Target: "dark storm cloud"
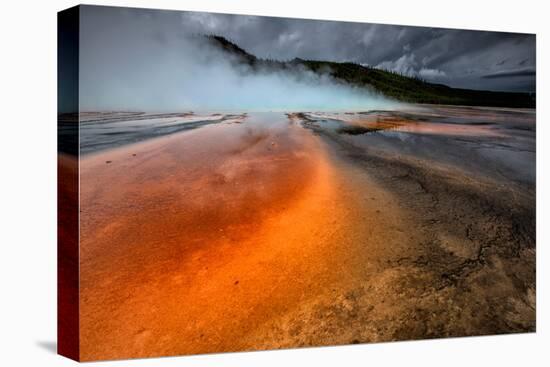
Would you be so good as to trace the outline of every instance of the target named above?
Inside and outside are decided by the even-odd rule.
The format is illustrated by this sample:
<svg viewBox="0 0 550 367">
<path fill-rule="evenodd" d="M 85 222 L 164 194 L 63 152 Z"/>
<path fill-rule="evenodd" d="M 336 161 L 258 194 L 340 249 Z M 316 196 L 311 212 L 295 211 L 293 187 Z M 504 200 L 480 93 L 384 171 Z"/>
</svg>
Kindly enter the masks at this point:
<svg viewBox="0 0 550 367">
<path fill-rule="evenodd" d="M 488 74 L 483 76 L 483 78 L 503 78 L 512 77 L 531 76 L 535 76 L 537 72 L 533 69 L 520 69 L 518 70 L 514 70 L 504 71 Z"/>
<path fill-rule="evenodd" d="M 224 36 L 258 57 L 285 60 L 296 58 L 341 61 L 349 61 L 394 71 L 455 87 L 481 89 L 520 91 L 535 91 L 535 35 L 526 34 L 386 25 L 250 16 L 187 12 L 177 12 L 131 9 L 103 8 L 108 10 L 98 11 L 91 15 L 91 24 L 97 27 L 115 22 L 117 27 L 130 27 L 138 22 L 150 32 L 150 37 L 160 44 L 174 46 L 169 40 L 189 34 L 214 34 Z M 533 70 L 528 73 L 517 71 Z M 88 36 L 94 38 L 93 32 Z"/>
<path fill-rule="evenodd" d="M 391 70 L 432 81 L 465 88 L 535 91 L 535 74 L 512 75 L 506 80 L 504 74 L 496 82 L 494 77 L 487 77 L 504 71 L 514 65 L 535 69 L 535 35 L 500 32 L 475 31 L 358 23 L 215 14 L 182 12 L 181 19 L 186 28 L 201 32 L 224 35 L 259 57 L 286 60 L 296 57 L 307 59 L 317 59 L 337 61 L 350 61 Z"/>
</svg>

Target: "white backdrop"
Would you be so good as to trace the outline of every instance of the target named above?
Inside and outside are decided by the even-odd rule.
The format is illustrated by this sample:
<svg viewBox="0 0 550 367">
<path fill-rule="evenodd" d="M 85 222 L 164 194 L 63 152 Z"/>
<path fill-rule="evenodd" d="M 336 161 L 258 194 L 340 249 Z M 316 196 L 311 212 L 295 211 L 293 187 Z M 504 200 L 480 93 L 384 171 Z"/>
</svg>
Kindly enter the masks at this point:
<svg viewBox="0 0 550 367">
<path fill-rule="evenodd" d="M 56 11 L 78 4 L 73 1 L 51 0 L 47 1 L 19 1 L 3 2 L 0 38 L 2 109 L 0 125 L 0 270 L 1 274 L 0 303 L 0 366 L 62 366 L 74 363 L 55 354 L 56 322 L 56 21 Z M 266 352 L 260 352 L 109 362 L 101 365 L 172 366 L 271 366 L 313 364 L 321 366 L 344 365 L 381 365 L 464 366 L 470 365 L 533 366 L 548 364 L 550 357 L 545 351 L 550 343 L 548 270 L 545 266 L 550 263 L 546 247 L 549 237 L 548 214 L 550 195 L 540 195 L 548 181 L 548 164 L 550 140 L 547 106 L 541 102 L 548 100 L 550 31 L 543 1 L 496 1 L 462 0 L 458 1 L 424 0 L 361 1 L 341 0 L 324 3 L 320 1 L 274 0 L 267 1 L 249 0 L 135 0 L 131 1 L 91 1 L 97 4 L 325 19 L 537 33 L 537 179 L 538 191 L 537 216 L 537 334 L 467 338 Z"/>
</svg>

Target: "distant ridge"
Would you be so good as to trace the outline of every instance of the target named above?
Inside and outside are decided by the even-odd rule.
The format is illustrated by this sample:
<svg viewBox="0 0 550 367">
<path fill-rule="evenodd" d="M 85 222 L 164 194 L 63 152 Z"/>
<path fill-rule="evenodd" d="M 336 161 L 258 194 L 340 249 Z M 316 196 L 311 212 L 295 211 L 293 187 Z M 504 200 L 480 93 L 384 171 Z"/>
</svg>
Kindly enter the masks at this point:
<svg viewBox="0 0 550 367">
<path fill-rule="evenodd" d="M 501 107 L 536 108 L 535 93 L 507 92 L 488 91 L 454 88 L 441 84 L 431 83 L 418 78 L 402 75 L 397 73 L 349 62 L 336 62 L 313 60 L 305 60 L 297 58 L 290 61 L 281 61 L 257 58 L 234 43 L 221 36 L 215 35 L 206 35 L 206 39 L 212 44 L 233 55 L 237 61 L 248 65 L 254 69 L 270 70 L 277 71 L 283 70 L 296 71 L 300 68 L 305 68 L 319 74 L 328 73 L 337 80 L 350 85 L 365 88 L 372 88 L 384 95 L 404 102 L 417 103 Z"/>
</svg>

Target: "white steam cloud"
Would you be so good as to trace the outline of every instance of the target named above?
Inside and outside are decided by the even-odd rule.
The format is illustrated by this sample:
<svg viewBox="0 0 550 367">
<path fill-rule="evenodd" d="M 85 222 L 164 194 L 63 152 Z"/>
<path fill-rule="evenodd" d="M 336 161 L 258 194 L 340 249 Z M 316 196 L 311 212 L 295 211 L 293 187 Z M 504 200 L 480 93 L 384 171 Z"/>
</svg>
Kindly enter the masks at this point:
<svg viewBox="0 0 550 367">
<path fill-rule="evenodd" d="M 80 105 L 82 111 L 126 110 L 143 111 L 221 110 L 260 111 L 276 110 L 280 111 L 392 109 L 398 106 L 397 102 L 385 98 L 375 92 L 338 83 L 326 73 L 321 75 L 302 69 L 291 72 L 266 70 L 254 71 L 249 66 L 235 63 L 229 54 L 213 45 L 204 38 L 196 36 L 191 37 L 162 28 L 162 23 L 148 17 L 126 18 L 124 22 L 109 21 L 98 24 L 96 16 L 82 16 L 80 55 Z"/>
</svg>

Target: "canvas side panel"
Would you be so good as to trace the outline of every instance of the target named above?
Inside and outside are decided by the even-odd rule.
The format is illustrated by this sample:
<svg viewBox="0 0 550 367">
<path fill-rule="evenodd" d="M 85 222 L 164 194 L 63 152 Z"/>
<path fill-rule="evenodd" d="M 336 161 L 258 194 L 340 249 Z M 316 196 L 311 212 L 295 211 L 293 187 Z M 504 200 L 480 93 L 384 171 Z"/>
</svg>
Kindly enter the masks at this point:
<svg viewBox="0 0 550 367">
<path fill-rule="evenodd" d="M 79 206 L 78 198 L 79 182 L 78 122 L 79 44 L 79 7 L 74 7 L 58 13 L 58 302 L 57 345 L 59 354 L 75 360 L 79 360 Z"/>
</svg>

